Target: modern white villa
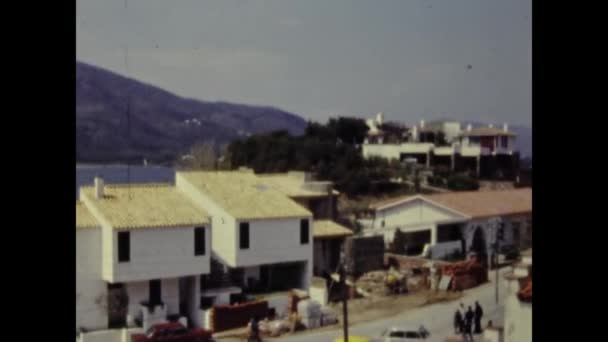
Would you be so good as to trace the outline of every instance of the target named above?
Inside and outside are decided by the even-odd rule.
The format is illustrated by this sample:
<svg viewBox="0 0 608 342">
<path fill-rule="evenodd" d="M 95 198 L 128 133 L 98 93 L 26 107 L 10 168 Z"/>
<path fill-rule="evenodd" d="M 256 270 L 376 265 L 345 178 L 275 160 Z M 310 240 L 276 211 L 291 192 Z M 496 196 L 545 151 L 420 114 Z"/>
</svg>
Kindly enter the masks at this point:
<svg viewBox="0 0 608 342">
<path fill-rule="evenodd" d="M 368 236 L 379 235 L 384 236 L 387 245 L 391 244 L 398 229 L 406 235 L 408 243 L 407 250 L 409 255 L 423 255 L 435 258 L 440 258 L 456 251 L 463 252 L 475 252 L 489 257 L 493 250 L 492 246 L 499 237 L 501 246 L 511 246 L 521 249 L 531 247 L 532 203 L 532 188 L 515 189 L 517 190 L 458 192 L 411 196 L 383 201 L 371 205 L 372 219 L 362 221 L 365 227 L 363 234 Z"/>
<path fill-rule="evenodd" d="M 247 168 L 236 171 L 176 172 L 176 184 L 148 184 L 108 185 L 96 177 L 94 186 L 80 187 L 80 199 L 76 204 L 77 267 L 77 329 L 88 331 L 128 326 L 147 327 L 172 316 L 179 317 L 190 326 L 209 327 L 209 313 L 213 306 L 246 301 L 254 296 L 296 289 L 309 290 L 314 267 L 325 270 L 334 267 L 344 238 L 352 234 L 350 230 L 333 221 L 337 193 L 329 182 L 314 182 L 307 174 L 296 172 L 259 176 Z M 284 298 L 278 301 L 269 301 L 269 306 L 279 313 L 286 302 Z"/>
<path fill-rule="evenodd" d="M 498 176 L 506 178 L 514 178 L 518 163 L 519 153 L 515 147 L 516 134 L 509 131 L 507 123 L 500 127 L 489 125 L 485 127 L 475 127 L 468 125 L 463 129 L 460 122 L 452 121 L 438 121 L 427 123 L 423 120 L 418 124 L 406 129 L 397 137 L 383 127 L 391 126 L 384 122 L 384 113 L 378 113 L 375 118 L 366 120 L 369 129 L 367 137 L 362 146 L 362 153 L 364 158 L 379 157 L 390 159 L 403 160 L 407 158 L 415 158 L 419 163 L 428 167 L 441 165 L 453 171 L 469 171 L 480 177 L 487 178 Z"/>
<path fill-rule="evenodd" d="M 162 184 L 134 185 L 104 185 L 103 180 L 97 177 L 94 187 L 81 187 L 80 202 L 76 202 L 77 271 L 76 284 L 77 290 L 76 297 L 77 329 L 93 330 L 124 326 L 147 325 L 171 315 L 185 316 L 196 323 L 199 313 L 195 305 L 200 277 L 210 272 L 211 238 L 209 214 L 201 208 L 197 207 L 174 186 Z"/>
</svg>

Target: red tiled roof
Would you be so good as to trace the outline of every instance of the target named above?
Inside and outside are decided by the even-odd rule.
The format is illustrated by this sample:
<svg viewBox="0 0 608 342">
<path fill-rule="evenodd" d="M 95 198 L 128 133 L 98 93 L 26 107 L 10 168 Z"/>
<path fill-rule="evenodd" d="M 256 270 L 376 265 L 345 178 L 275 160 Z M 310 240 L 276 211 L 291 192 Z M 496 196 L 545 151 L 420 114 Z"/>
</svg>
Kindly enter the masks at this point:
<svg viewBox="0 0 608 342">
<path fill-rule="evenodd" d="M 426 195 L 420 195 L 420 198 L 428 200 L 461 213 L 472 218 L 482 218 L 487 217 L 532 213 L 532 188 L 520 188 L 518 189 L 487 191 L 480 191 L 454 192 Z M 416 196 L 407 196 L 383 201 L 370 205 L 370 209 L 378 209 L 388 205 L 395 204 Z"/>
</svg>

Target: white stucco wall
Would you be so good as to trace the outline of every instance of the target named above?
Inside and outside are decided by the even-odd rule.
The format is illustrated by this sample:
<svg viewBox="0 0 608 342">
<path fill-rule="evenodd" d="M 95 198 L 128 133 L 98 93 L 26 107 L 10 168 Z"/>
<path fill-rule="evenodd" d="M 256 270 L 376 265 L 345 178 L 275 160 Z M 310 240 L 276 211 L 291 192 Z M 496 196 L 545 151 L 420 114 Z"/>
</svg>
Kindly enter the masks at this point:
<svg viewBox="0 0 608 342">
<path fill-rule="evenodd" d="M 400 144 L 362 144 L 362 154 L 364 158 L 368 158 L 374 156 L 382 157 L 388 159 L 400 159 L 401 153 L 420 154 L 428 153 L 432 150 L 434 145 L 430 143 L 404 143 Z"/>
<path fill-rule="evenodd" d="M 364 158 L 369 158 L 374 156 L 378 157 L 382 157 L 388 159 L 400 159 L 400 144 L 362 144 L 362 154 Z"/>
<path fill-rule="evenodd" d="M 298 261 L 309 261 L 312 265 L 313 255 L 312 219 L 308 218 L 309 222 L 309 240 L 308 244 L 302 245 L 300 242 L 300 218 L 292 219 L 254 220 L 244 222 L 249 222 L 249 249 L 238 249 L 236 258 L 238 267 L 251 266 Z M 238 247 L 239 237 L 239 232 L 237 228 L 237 233 L 236 242 Z M 241 223 L 237 221 L 237 227 Z"/>
<path fill-rule="evenodd" d="M 125 283 L 125 286 L 129 300 L 127 322 L 133 322 L 134 318 L 141 317 L 141 302 L 147 302 L 149 299 L 149 281 L 137 281 L 135 282 L 129 282 Z M 167 314 L 170 315 L 179 313 L 179 280 L 176 278 L 170 278 L 168 279 L 161 279 L 161 299 L 166 306 Z"/>
<path fill-rule="evenodd" d="M 90 229 L 76 229 L 76 327 L 82 327 L 89 330 L 103 329 L 107 328 L 108 320 L 103 304 L 96 303 L 95 301 L 104 300 L 107 290 L 107 286 L 101 277 L 101 228 L 94 228 Z"/>
<path fill-rule="evenodd" d="M 400 205 L 377 211 L 372 225 L 372 229 L 379 229 L 383 227 L 382 222 L 384 219 L 384 227 L 420 226 L 427 224 L 434 224 L 451 220 L 458 220 L 464 218 L 441 208 L 429 204 L 422 200 L 417 199 Z"/>
<path fill-rule="evenodd" d="M 130 261 L 118 263 L 118 231 L 112 231 L 112 251 L 103 251 L 108 255 L 112 255 L 112 271 L 108 282 L 129 282 L 165 278 L 173 278 L 191 275 L 208 274 L 210 269 L 210 257 L 211 245 L 209 237 L 211 233 L 207 226 L 205 237 L 206 251 L 205 255 L 199 256 L 194 256 L 194 227 L 137 229 L 130 230 Z"/>
<path fill-rule="evenodd" d="M 211 215 L 212 237 L 212 250 L 215 256 L 223 263 L 232 267 L 236 267 L 236 252 L 238 240 L 236 234 L 237 225 L 235 219 L 222 208 L 217 205 L 210 197 L 200 191 L 190 183 L 180 174 L 176 172 L 176 187 L 184 194 L 191 199 L 193 204 Z"/>
</svg>

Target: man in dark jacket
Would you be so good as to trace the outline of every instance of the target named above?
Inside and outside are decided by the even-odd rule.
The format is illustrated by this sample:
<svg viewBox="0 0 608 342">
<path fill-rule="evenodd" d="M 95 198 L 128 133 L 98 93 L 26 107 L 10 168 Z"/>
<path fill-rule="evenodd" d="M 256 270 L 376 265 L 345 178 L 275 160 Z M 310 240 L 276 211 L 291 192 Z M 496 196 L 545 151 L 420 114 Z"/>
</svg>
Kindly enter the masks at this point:
<svg viewBox="0 0 608 342">
<path fill-rule="evenodd" d="M 454 322 L 455 333 L 458 334 L 463 332 L 463 318 L 461 313 L 459 309 L 457 309 L 455 313 Z"/>
<path fill-rule="evenodd" d="M 475 314 L 474 318 L 475 322 L 475 326 L 474 328 L 475 334 L 480 334 L 481 332 L 481 320 L 483 316 L 483 310 L 479 303 L 476 300 L 475 305 L 475 310 L 474 314 Z"/>
<path fill-rule="evenodd" d="M 465 339 L 468 341 L 473 341 L 472 330 L 472 325 L 475 314 L 474 313 L 471 306 L 469 306 L 467 311 L 465 315 Z"/>
</svg>

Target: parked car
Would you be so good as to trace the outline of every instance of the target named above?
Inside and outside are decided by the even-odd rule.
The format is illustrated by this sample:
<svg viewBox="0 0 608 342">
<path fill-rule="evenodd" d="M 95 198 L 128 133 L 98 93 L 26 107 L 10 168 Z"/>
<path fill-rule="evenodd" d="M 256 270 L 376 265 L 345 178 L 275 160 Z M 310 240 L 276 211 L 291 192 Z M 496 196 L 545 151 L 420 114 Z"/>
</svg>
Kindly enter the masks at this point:
<svg viewBox="0 0 608 342">
<path fill-rule="evenodd" d="M 167 323 L 161 323 L 151 326 L 145 334 L 133 334 L 131 341 L 134 342 L 213 342 L 211 331 L 203 329 L 188 329 L 178 322 L 169 322 Z"/>
<path fill-rule="evenodd" d="M 431 334 L 422 326 L 418 328 L 402 327 L 395 327 L 385 330 L 382 335 L 384 342 L 417 342 L 426 341 Z"/>
</svg>

